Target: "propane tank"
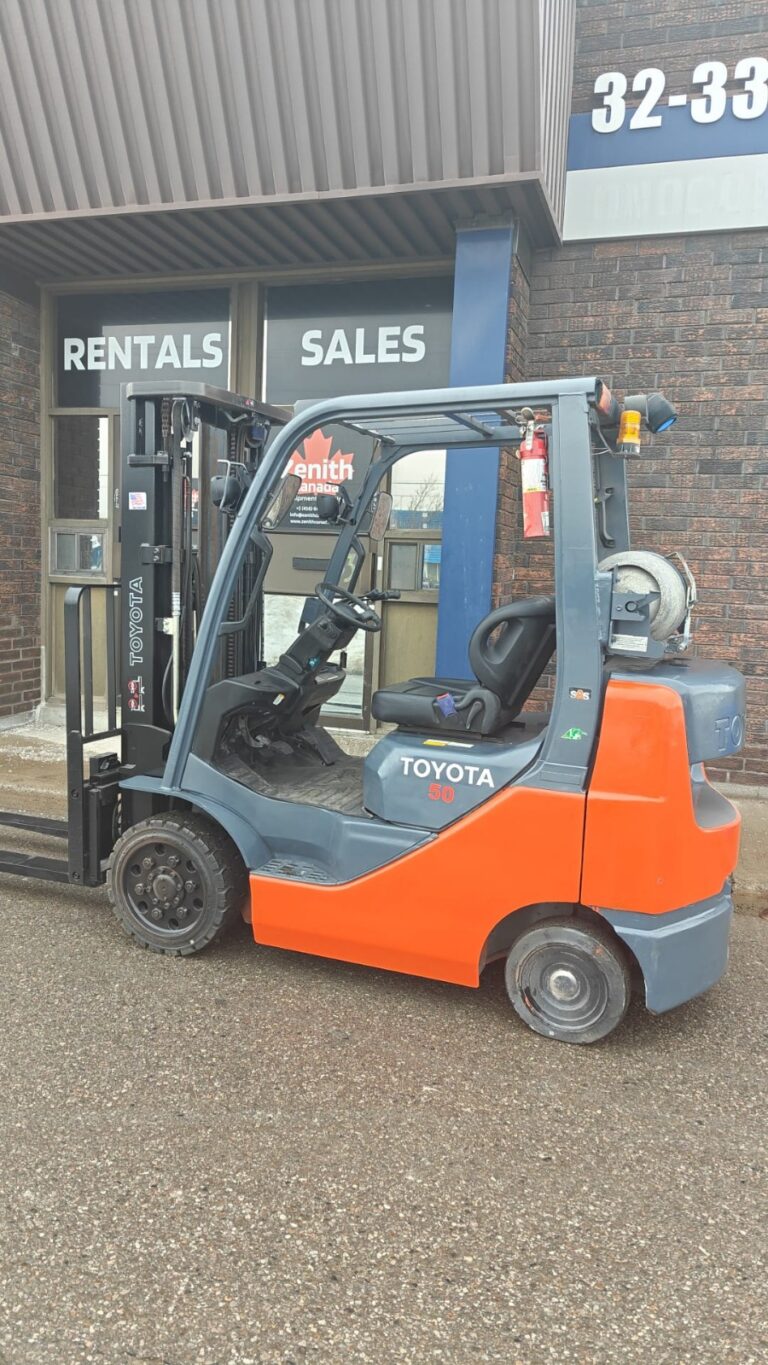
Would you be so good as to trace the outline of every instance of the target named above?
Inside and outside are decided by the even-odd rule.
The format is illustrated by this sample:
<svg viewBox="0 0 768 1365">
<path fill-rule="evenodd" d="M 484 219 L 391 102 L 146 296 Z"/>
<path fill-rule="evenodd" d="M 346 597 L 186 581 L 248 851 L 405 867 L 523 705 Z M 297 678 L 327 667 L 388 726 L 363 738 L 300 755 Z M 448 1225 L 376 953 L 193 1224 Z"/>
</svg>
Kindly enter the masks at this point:
<svg viewBox="0 0 768 1365">
<path fill-rule="evenodd" d="M 529 408 L 523 414 L 526 420 L 525 434 L 518 453 L 521 469 L 524 533 L 524 538 L 550 537 L 549 487 L 548 480 L 548 445 L 545 426 L 536 424 L 535 417 Z"/>
</svg>

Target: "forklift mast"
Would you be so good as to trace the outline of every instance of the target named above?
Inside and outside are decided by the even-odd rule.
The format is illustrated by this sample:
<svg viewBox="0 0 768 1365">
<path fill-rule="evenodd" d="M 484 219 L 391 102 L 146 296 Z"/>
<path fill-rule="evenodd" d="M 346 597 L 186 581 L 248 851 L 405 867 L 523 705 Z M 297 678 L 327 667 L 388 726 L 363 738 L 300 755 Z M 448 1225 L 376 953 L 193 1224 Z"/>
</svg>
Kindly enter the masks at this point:
<svg viewBox="0 0 768 1365">
<path fill-rule="evenodd" d="M 124 386 L 121 407 L 122 455 L 122 497 L 120 691 L 122 706 L 123 763 L 143 772 L 161 771 L 186 680 L 198 626 L 219 553 L 256 472 L 272 431 L 288 421 L 287 411 L 202 384 L 166 384 L 162 388 L 142 382 Z M 246 557 L 230 607 L 233 620 L 240 621 L 249 603 L 251 608 L 245 628 L 228 636 L 216 668 L 220 677 L 229 677 L 258 666 L 262 631 L 260 590 L 266 568 L 263 549 L 254 544 Z M 200 520 L 207 531 L 204 555 L 199 544 Z"/>
<path fill-rule="evenodd" d="M 289 412 L 206 384 L 164 382 L 123 385 L 121 398 L 120 579 L 115 583 L 72 586 L 66 593 L 64 610 L 68 820 L 61 821 L 8 812 L 0 812 L 0 824 L 69 843 L 67 859 L 0 850 L 0 872 L 89 886 L 104 882 L 106 862 L 120 828 L 154 812 L 154 798 L 134 791 L 119 794 L 119 779 L 130 771 L 162 773 L 208 590 L 220 553 L 274 431 L 288 422 Z M 259 665 L 262 647 L 261 591 L 269 557 L 267 540 L 250 548 L 229 607 L 234 627 L 222 648 L 216 674 L 223 679 Z M 95 690 L 93 663 L 94 618 L 103 623 L 105 651 L 104 706 L 106 724 L 96 727 Z M 119 753 L 92 752 L 94 745 L 117 740 Z"/>
</svg>

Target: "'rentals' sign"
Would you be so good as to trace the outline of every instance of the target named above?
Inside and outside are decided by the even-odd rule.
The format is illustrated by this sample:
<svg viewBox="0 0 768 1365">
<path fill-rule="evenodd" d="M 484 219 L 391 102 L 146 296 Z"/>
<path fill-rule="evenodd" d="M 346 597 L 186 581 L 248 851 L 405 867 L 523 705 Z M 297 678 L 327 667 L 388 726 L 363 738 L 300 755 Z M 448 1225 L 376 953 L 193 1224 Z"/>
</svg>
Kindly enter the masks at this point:
<svg viewBox="0 0 768 1365">
<path fill-rule="evenodd" d="M 320 399 L 343 395 L 447 386 L 449 375 L 453 280 L 438 278 L 278 287 L 269 290 L 265 350 L 266 374 L 265 396 L 269 402 L 290 405 L 301 399 Z M 341 426 L 313 433 L 293 455 L 290 468 L 302 478 L 301 490 L 283 530 L 329 530 L 316 515 L 317 493 L 334 491 L 342 482 L 354 498 L 370 465 L 373 449 L 372 439 Z"/>
<path fill-rule="evenodd" d="M 123 293 L 60 297 L 57 309 L 57 402 L 59 406 L 104 408 L 120 406 L 120 384 L 154 379 L 193 380 L 227 388 L 229 361 L 229 294 L 225 289 L 131 294 Z"/>
</svg>

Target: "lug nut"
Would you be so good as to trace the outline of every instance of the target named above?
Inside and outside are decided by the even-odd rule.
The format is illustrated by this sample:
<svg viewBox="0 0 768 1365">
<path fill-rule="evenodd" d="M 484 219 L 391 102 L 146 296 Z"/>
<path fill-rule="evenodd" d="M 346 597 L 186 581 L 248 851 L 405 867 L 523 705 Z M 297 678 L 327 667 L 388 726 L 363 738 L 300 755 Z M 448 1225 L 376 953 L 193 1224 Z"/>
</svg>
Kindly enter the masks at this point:
<svg viewBox="0 0 768 1365">
<path fill-rule="evenodd" d="M 170 866 L 174 867 L 178 865 L 180 861 L 179 855 L 171 854 L 168 857 L 168 862 Z"/>
<path fill-rule="evenodd" d="M 153 858 L 147 856 L 143 858 L 142 864 L 144 868 L 149 869 L 153 866 Z"/>
<path fill-rule="evenodd" d="M 142 894 L 145 888 L 143 882 L 137 882 L 135 886 L 135 890 L 137 894 Z"/>
<path fill-rule="evenodd" d="M 151 910 L 151 916 L 153 920 L 158 921 L 162 920 L 162 911 L 158 908 Z"/>
<path fill-rule="evenodd" d="M 197 889 L 197 883 L 191 880 L 187 880 L 185 883 L 185 887 L 186 891 L 190 892 Z"/>
</svg>

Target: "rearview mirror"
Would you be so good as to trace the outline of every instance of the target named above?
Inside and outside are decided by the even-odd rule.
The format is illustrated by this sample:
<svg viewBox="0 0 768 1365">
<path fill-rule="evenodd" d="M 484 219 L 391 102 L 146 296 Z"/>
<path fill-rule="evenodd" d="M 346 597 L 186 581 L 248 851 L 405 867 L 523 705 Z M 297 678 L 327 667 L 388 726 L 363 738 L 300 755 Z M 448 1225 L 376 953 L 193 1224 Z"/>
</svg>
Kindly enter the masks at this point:
<svg viewBox="0 0 768 1365">
<path fill-rule="evenodd" d="M 279 525 L 291 508 L 300 489 L 302 480 L 297 474 L 287 474 L 283 480 L 277 492 L 264 517 L 262 525 L 267 529 L 271 529 Z"/>
<path fill-rule="evenodd" d="M 369 535 L 375 541 L 379 541 L 384 535 L 389 525 L 393 502 L 391 494 L 385 491 L 381 491 L 376 494 L 372 507 L 372 514 Z"/>
</svg>

